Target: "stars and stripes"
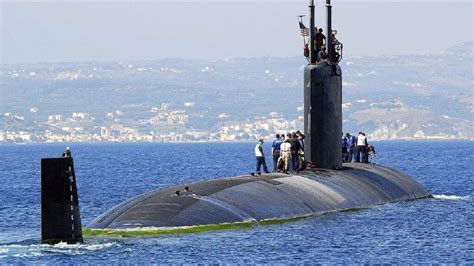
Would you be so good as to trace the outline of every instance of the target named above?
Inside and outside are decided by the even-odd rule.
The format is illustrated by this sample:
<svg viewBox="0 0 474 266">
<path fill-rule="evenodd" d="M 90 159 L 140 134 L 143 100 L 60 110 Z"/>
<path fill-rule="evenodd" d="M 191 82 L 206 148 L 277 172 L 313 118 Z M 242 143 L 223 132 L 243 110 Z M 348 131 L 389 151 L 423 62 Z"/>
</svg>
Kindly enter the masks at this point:
<svg viewBox="0 0 474 266">
<path fill-rule="evenodd" d="M 307 36 L 309 36 L 309 28 L 308 28 L 301 22 L 299 22 L 300 31 L 300 35 L 304 37 Z"/>
</svg>

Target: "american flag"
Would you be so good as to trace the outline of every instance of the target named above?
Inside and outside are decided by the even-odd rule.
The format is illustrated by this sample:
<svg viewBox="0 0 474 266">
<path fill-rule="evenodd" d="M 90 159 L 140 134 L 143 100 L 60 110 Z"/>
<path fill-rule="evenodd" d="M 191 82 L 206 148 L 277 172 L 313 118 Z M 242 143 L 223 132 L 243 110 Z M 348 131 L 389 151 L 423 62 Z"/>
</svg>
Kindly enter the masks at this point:
<svg viewBox="0 0 474 266">
<path fill-rule="evenodd" d="M 299 22 L 300 31 L 300 35 L 303 36 L 309 36 L 309 28 L 305 27 L 305 25 L 301 22 Z"/>
</svg>

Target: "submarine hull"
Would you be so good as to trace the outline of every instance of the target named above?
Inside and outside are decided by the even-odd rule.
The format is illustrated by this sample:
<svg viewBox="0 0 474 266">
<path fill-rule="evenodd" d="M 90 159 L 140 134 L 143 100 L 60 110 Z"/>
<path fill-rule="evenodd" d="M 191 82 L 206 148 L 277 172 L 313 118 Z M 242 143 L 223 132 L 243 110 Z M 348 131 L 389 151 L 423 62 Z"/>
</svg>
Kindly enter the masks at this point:
<svg viewBox="0 0 474 266">
<path fill-rule="evenodd" d="M 137 229 L 145 227 L 154 227 L 167 228 L 187 226 L 212 225 L 227 223 L 252 222 L 280 219 L 288 219 L 308 216 L 326 212 L 368 207 L 375 205 L 393 202 L 417 199 L 432 196 L 427 190 L 411 177 L 390 168 L 371 164 L 350 163 L 344 164 L 341 170 L 313 169 L 292 175 L 274 173 L 257 177 L 251 176 L 244 176 L 220 179 L 188 184 L 191 190 L 178 196 L 173 192 L 183 189 L 184 185 L 155 190 L 135 197 L 116 206 L 98 217 L 87 226 L 91 229 Z"/>
</svg>

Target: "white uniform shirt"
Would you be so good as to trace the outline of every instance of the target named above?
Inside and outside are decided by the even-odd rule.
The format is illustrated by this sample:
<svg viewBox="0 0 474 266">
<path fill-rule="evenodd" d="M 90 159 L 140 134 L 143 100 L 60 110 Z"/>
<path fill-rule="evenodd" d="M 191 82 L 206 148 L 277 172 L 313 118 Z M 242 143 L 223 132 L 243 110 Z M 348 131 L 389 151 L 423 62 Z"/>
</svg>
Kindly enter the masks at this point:
<svg viewBox="0 0 474 266">
<path fill-rule="evenodd" d="M 359 134 L 357 138 L 357 146 L 366 146 L 367 141 L 366 140 L 366 136 L 365 136 L 361 134 Z"/>
<path fill-rule="evenodd" d="M 285 142 L 281 144 L 280 149 L 282 153 L 289 153 L 291 148 L 291 144 L 289 142 Z"/>
<path fill-rule="evenodd" d="M 261 145 L 259 142 L 255 147 L 255 153 L 256 157 L 264 157 L 264 155 L 262 151 L 259 149 L 261 149 Z"/>
</svg>

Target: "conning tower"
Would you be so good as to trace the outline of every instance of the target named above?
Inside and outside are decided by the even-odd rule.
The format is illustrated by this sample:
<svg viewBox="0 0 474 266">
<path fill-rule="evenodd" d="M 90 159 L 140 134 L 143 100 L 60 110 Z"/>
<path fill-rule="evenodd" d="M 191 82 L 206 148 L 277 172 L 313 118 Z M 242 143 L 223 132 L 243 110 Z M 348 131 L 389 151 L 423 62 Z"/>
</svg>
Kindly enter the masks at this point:
<svg viewBox="0 0 474 266">
<path fill-rule="evenodd" d="M 342 78 L 341 69 L 334 55 L 332 31 L 332 14 L 330 0 L 326 0 L 327 18 L 326 41 L 326 56 L 323 51 L 318 54 L 316 48 L 314 0 L 310 0 L 309 6 L 310 12 L 310 60 L 304 71 L 304 117 L 305 145 L 305 156 L 307 161 L 312 162 L 317 168 L 334 169 L 338 169 L 342 167 L 342 154 L 340 140 L 342 132 Z"/>
</svg>

